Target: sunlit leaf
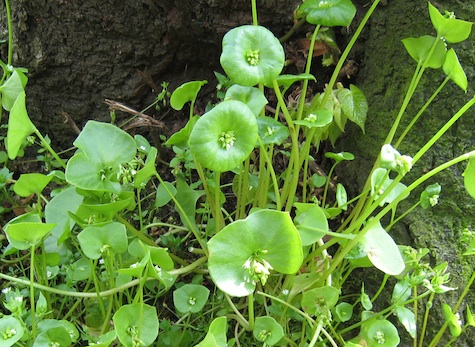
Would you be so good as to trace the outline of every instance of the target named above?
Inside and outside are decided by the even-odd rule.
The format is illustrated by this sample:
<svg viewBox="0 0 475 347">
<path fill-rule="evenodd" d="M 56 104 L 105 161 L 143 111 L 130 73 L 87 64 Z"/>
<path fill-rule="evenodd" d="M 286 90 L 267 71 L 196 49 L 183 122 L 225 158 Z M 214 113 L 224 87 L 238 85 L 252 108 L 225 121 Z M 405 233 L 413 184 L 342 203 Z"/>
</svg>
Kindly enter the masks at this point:
<svg viewBox="0 0 475 347">
<path fill-rule="evenodd" d="M 461 20 L 455 18 L 454 14 L 446 11 L 444 16 L 439 12 L 436 7 L 431 4 L 431 2 L 428 2 L 430 16 L 432 23 L 438 34 L 438 36 L 444 38 L 447 42 L 451 43 L 455 43 L 463 41 L 467 39 L 470 35 L 471 27 L 473 23 Z"/>
<path fill-rule="evenodd" d="M 467 166 L 463 174 L 465 188 L 472 198 L 475 198 L 475 155 L 471 155 L 469 158 Z"/>
<path fill-rule="evenodd" d="M 254 87 L 242 86 L 235 84 L 229 88 L 226 92 L 224 100 L 235 100 L 240 101 L 249 107 L 249 108 L 256 117 L 259 115 L 264 107 L 268 102 L 262 91 Z"/>
<path fill-rule="evenodd" d="M 359 126 L 364 134 L 365 128 L 365 124 L 368 108 L 368 104 L 366 98 L 363 93 L 359 88 L 352 84 L 351 84 L 349 89 L 343 88 L 339 90 L 337 95 L 340 102 L 341 109 L 347 118 L 351 121 Z"/>
<path fill-rule="evenodd" d="M 409 309 L 405 307 L 401 306 L 396 306 L 396 315 L 400 323 L 404 326 L 406 330 L 412 338 L 415 338 L 416 334 L 416 329 L 417 327 L 414 313 Z"/>
<path fill-rule="evenodd" d="M 466 91 L 468 87 L 468 83 L 466 75 L 462 67 L 454 50 L 450 48 L 447 52 L 445 61 L 442 68 L 445 74 L 455 83 L 463 90 Z"/>
<path fill-rule="evenodd" d="M 195 101 L 196 97 L 202 86 L 208 82 L 205 80 L 201 81 L 195 81 L 187 82 L 178 87 L 172 94 L 170 98 L 170 104 L 173 109 L 177 110 L 181 110 L 186 103 L 191 101 Z"/>
<path fill-rule="evenodd" d="M 40 194 L 49 183 L 53 177 L 49 175 L 47 176 L 43 174 L 39 173 L 29 173 L 27 174 L 22 174 L 16 182 L 13 187 L 15 193 L 22 197 L 26 197 L 32 194 Z"/>
<path fill-rule="evenodd" d="M 418 63 L 421 64 L 426 60 L 430 52 L 433 45 L 436 45 L 434 50 L 432 54 L 427 62 L 427 67 L 435 69 L 442 67 L 446 57 L 446 46 L 443 40 L 429 35 L 427 35 L 417 38 L 410 37 L 402 40 L 403 43 L 410 56 Z"/>
</svg>

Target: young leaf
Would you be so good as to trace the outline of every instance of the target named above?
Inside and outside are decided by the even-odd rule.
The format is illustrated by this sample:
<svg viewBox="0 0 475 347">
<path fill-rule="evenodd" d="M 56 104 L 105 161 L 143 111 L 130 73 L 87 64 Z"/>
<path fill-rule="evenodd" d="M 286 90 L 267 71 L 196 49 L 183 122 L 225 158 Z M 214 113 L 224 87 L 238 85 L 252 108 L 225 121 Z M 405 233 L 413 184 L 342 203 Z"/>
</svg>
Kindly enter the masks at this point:
<svg viewBox="0 0 475 347">
<path fill-rule="evenodd" d="M 9 111 L 11 110 L 19 95 L 23 92 L 27 82 L 27 77 L 21 72 L 15 70 L 7 80 L 0 87 L 1 99 L 2 105 L 5 110 Z"/>
<path fill-rule="evenodd" d="M 351 84 L 349 89 L 343 88 L 339 90 L 337 96 L 340 102 L 341 109 L 346 117 L 351 121 L 360 127 L 364 134 L 365 128 L 364 129 L 368 108 L 368 104 L 366 99 L 363 93 L 359 88 L 352 84 Z"/>
<path fill-rule="evenodd" d="M 350 304 L 346 302 L 342 302 L 336 306 L 335 309 L 336 316 L 341 322 L 345 322 L 350 320 L 353 314 L 353 305 Z"/>
<path fill-rule="evenodd" d="M 291 75 L 287 74 L 279 75 L 277 78 L 277 82 L 279 86 L 283 86 L 285 91 L 286 90 L 294 83 L 298 81 L 305 80 L 311 80 L 316 81 L 316 79 L 313 75 L 309 74 L 301 73 L 303 74 L 295 75 Z"/>
<path fill-rule="evenodd" d="M 38 244 L 55 226 L 54 224 L 49 224 L 38 222 L 17 222 L 15 223 L 9 223 L 7 230 L 6 228 L 7 237 L 11 244 L 16 248 L 22 250 L 28 249 L 33 246 Z"/>
<path fill-rule="evenodd" d="M 306 19 L 309 24 L 320 25 L 329 27 L 338 26 L 349 26 L 351 23 L 356 13 L 356 8 L 350 0 L 307 0 L 299 7 L 298 11 L 306 15 Z"/>
<path fill-rule="evenodd" d="M 379 320 L 373 319 L 363 323 L 360 335 L 366 340 L 367 346 L 390 347 L 395 347 L 399 345 L 400 341 L 399 334 L 397 329 L 392 323 L 387 320 Z"/>
<path fill-rule="evenodd" d="M 271 270 L 286 274 L 295 273 L 299 269 L 303 259 L 302 244 L 299 234 L 288 213 L 272 210 L 260 210 L 251 214 L 245 219 L 235 221 L 225 227 L 208 241 L 209 255 L 208 266 L 211 278 L 221 290 L 233 296 L 247 296 L 254 291 L 257 281 L 265 282 Z"/>
<path fill-rule="evenodd" d="M 260 115 L 261 111 L 268 102 L 262 91 L 256 88 L 252 87 L 248 87 L 242 86 L 235 84 L 228 89 L 225 95 L 224 100 L 235 100 L 240 101 L 249 107 L 249 108 L 256 117 Z"/>
<path fill-rule="evenodd" d="M 427 35 L 417 38 L 410 37 L 402 40 L 403 43 L 410 56 L 419 64 L 421 64 L 427 59 L 433 45 L 435 44 L 436 46 L 432 54 L 427 62 L 427 67 L 435 69 L 442 67 L 446 57 L 446 46 L 443 40 L 429 35 Z"/>
<path fill-rule="evenodd" d="M 228 100 L 222 102 L 206 113 L 197 121 L 191 133 L 189 141 L 189 145 L 194 158 L 200 162 L 204 167 L 216 172 L 225 172 L 234 169 L 246 159 L 251 153 L 257 141 L 258 131 L 256 118 L 249 108 L 242 102 L 234 100 Z"/>
<path fill-rule="evenodd" d="M 429 10 L 430 17 L 433 25 L 437 32 L 439 37 L 444 38 L 447 42 L 452 43 L 457 43 L 465 40 L 470 36 L 471 27 L 473 23 L 457 19 L 455 17 L 453 13 L 446 11 L 444 16 L 439 12 L 435 6 L 428 2 Z"/>
<path fill-rule="evenodd" d="M 16 158 L 21 147 L 26 138 L 37 130 L 31 121 L 26 110 L 26 95 L 23 90 L 16 99 L 10 111 L 8 125 L 6 144 L 7 148 L 8 156 L 12 160 Z"/>
<path fill-rule="evenodd" d="M 192 101 L 194 102 L 201 87 L 208 82 L 204 80 L 202 81 L 194 81 L 188 82 L 183 84 L 175 90 L 172 94 L 170 98 L 170 104 L 173 109 L 177 110 L 181 110 L 186 103 Z"/>
<path fill-rule="evenodd" d="M 199 344 L 195 345 L 195 347 L 220 347 L 227 346 L 227 340 L 226 336 L 227 330 L 227 318 L 224 316 L 218 317 L 213 320 L 209 326 L 209 330 L 205 337 Z"/>
<path fill-rule="evenodd" d="M 389 275 L 399 275 L 405 268 L 405 264 L 398 247 L 392 238 L 382 227 L 379 221 L 373 224 L 361 241 L 364 251 L 375 267 Z"/>
<path fill-rule="evenodd" d="M 231 29 L 224 37 L 222 42 L 223 48 L 220 60 L 222 67 L 230 79 L 236 83 L 245 86 L 252 86 L 260 84 L 272 85 L 273 80 L 277 78 L 283 69 L 285 60 L 285 55 L 282 45 L 272 32 L 261 26 L 245 25 Z"/>
<path fill-rule="evenodd" d="M 113 316 L 114 328 L 121 343 L 125 346 L 130 347 L 139 345 L 144 346 L 148 346 L 152 344 L 158 336 L 159 324 L 156 309 L 150 305 L 136 303 L 138 304 L 130 304 L 120 307 Z"/>
<path fill-rule="evenodd" d="M 468 83 L 466 75 L 462 67 L 454 50 L 450 48 L 447 52 L 445 61 L 442 68 L 445 74 L 464 91 L 467 91 Z"/>
<path fill-rule="evenodd" d="M 284 332 L 282 327 L 273 317 L 267 316 L 263 316 L 256 318 L 254 327 L 253 331 L 253 335 L 258 341 L 266 343 L 264 345 L 272 346 L 278 343 L 283 336 L 284 336 Z"/>
<path fill-rule="evenodd" d="M 337 202 L 339 207 L 343 210 L 347 210 L 347 206 L 346 205 L 348 200 L 347 199 L 347 193 L 345 187 L 340 183 L 337 184 L 336 196 Z"/>
<path fill-rule="evenodd" d="M 202 310 L 208 299 L 210 293 L 209 289 L 202 285 L 190 284 L 186 284 L 173 292 L 173 300 L 175 307 L 179 312 L 186 313 L 190 312 L 192 313 L 196 313 Z"/>
<path fill-rule="evenodd" d="M 437 204 L 439 195 L 441 191 L 441 186 L 437 183 L 430 185 L 422 192 L 420 197 L 421 207 L 425 209 L 426 209 L 430 206 L 434 206 Z"/>
<path fill-rule="evenodd" d="M 324 286 L 305 291 L 302 296 L 301 303 L 302 309 L 307 313 L 312 316 L 318 316 L 316 317 L 326 316 L 330 319 L 330 309 L 334 307 L 338 301 L 340 293 L 340 290 L 334 287 L 328 286 Z"/>
<path fill-rule="evenodd" d="M 449 329 L 450 332 L 453 337 L 459 337 L 462 332 L 462 328 L 460 323 L 458 319 L 454 313 L 453 313 L 451 308 L 448 304 L 444 303 L 442 305 L 443 313 L 445 321 L 448 325 Z"/>
<path fill-rule="evenodd" d="M 471 197 L 475 198 L 475 155 L 471 155 L 469 158 L 467 166 L 463 174 L 464 178 L 464 184 L 467 191 L 470 195 Z"/>
<path fill-rule="evenodd" d="M 371 179 L 371 194 L 375 200 L 379 198 L 379 196 L 383 194 L 388 187 L 392 184 L 393 180 L 388 177 L 388 170 L 381 168 L 377 168 L 373 173 Z M 398 182 L 397 184 L 385 198 L 381 201 L 380 206 L 382 206 L 386 203 L 390 203 L 399 197 L 404 192 L 407 187 L 403 183 Z M 403 196 L 403 199 L 409 195 L 408 193 Z"/>
<path fill-rule="evenodd" d="M 331 111 L 324 109 L 320 110 L 318 110 L 313 113 L 311 113 L 308 115 L 303 119 L 299 121 L 299 120 L 294 121 L 295 124 L 297 124 L 305 126 L 309 128 L 318 127 L 320 128 L 325 126 L 329 124 L 333 119 L 333 115 Z"/>
<path fill-rule="evenodd" d="M 335 160 L 336 163 L 339 163 L 343 161 L 349 161 L 354 160 L 354 156 L 352 153 L 346 152 L 332 153 L 334 152 L 326 152 L 325 155 L 325 157 Z"/>
</svg>

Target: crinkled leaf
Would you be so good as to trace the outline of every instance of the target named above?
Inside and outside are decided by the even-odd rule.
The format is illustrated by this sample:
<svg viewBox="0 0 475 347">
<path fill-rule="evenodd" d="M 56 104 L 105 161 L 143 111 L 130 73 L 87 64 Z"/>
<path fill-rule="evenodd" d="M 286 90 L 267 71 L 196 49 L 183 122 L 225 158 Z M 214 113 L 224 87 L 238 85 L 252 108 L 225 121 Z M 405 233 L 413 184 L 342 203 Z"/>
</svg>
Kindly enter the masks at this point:
<svg viewBox="0 0 475 347">
<path fill-rule="evenodd" d="M 254 87 L 242 86 L 235 84 L 229 88 L 226 92 L 224 100 L 235 100 L 240 101 L 249 107 L 249 108 L 256 117 L 258 117 L 264 107 L 268 102 L 262 91 Z"/>
<path fill-rule="evenodd" d="M 446 15 L 445 16 L 440 13 L 435 6 L 428 2 L 429 8 L 429 12 L 432 23 L 438 34 L 438 36 L 444 38 L 447 42 L 452 43 L 457 43 L 466 40 L 469 36 L 471 31 L 471 27 L 473 23 L 457 19 L 455 17 L 453 14 L 446 11 Z"/>
<path fill-rule="evenodd" d="M 405 268 L 405 264 L 398 247 L 391 236 L 384 230 L 379 221 L 376 221 L 366 233 L 361 241 L 364 251 L 375 267 L 389 275 L 399 275 Z"/>
<path fill-rule="evenodd" d="M 418 38 L 409 37 L 402 40 L 403 43 L 410 56 L 419 64 L 421 64 L 425 61 L 428 56 L 432 46 L 435 42 L 436 46 L 432 54 L 427 62 L 427 67 L 435 69 L 442 67 L 446 57 L 446 46 L 443 40 L 429 35 L 425 35 Z"/>
<path fill-rule="evenodd" d="M 264 145 L 274 144 L 279 145 L 285 140 L 287 139 L 290 133 L 288 128 L 281 123 L 270 117 L 265 116 L 263 117 L 257 117 L 258 133 L 261 140 Z"/>
<path fill-rule="evenodd" d="M 192 101 L 194 102 L 196 98 L 198 93 L 203 85 L 207 83 L 206 79 L 201 81 L 193 81 L 184 83 L 173 92 L 170 98 L 170 104 L 173 109 L 177 110 L 181 110 L 186 103 Z"/>
<path fill-rule="evenodd" d="M 459 61 L 455 51 L 451 49 L 447 51 L 447 52 L 445 61 L 442 68 L 445 74 L 455 83 L 463 90 L 466 91 L 468 87 L 468 83 L 466 75 Z"/>
<path fill-rule="evenodd" d="M 240 164 L 250 155 L 256 144 L 258 135 L 258 130 L 256 118 L 249 108 L 242 102 L 234 100 L 226 100 L 217 105 L 213 109 L 201 116 L 195 125 L 191 133 L 189 140 L 189 145 L 194 158 L 200 162 L 204 167 L 216 172 L 225 172 L 234 169 Z M 230 137 L 232 140 L 227 147 L 225 137 Z"/>
<path fill-rule="evenodd" d="M 221 64 L 228 77 L 235 83 L 245 86 L 252 86 L 260 84 L 272 85 L 273 80 L 277 78 L 283 69 L 285 60 L 285 56 L 283 48 L 281 44 L 271 31 L 261 26 L 248 25 L 244 25 L 232 29 L 224 36 L 222 53 L 220 59 Z"/>
<path fill-rule="evenodd" d="M 306 19 L 308 23 L 316 25 L 321 25 L 329 27 L 336 26 L 349 26 L 351 23 L 356 13 L 356 8 L 350 0 L 306 0 L 299 8 L 298 10 L 306 15 Z"/>
</svg>

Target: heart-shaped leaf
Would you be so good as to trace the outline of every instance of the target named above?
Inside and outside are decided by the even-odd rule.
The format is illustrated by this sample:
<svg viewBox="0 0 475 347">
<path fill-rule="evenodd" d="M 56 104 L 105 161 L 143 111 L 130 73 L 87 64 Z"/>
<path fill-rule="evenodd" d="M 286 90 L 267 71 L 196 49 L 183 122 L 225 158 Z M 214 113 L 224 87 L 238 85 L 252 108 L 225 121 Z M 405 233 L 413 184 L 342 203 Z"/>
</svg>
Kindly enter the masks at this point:
<svg viewBox="0 0 475 347">
<path fill-rule="evenodd" d="M 22 197 L 27 197 L 32 194 L 40 194 L 43 190 L 49 183 L 53 177 L 49 175 L 47 176 L 43 174 L 39 173 L 31 173 L 27 174 L 22 174 L 16 182 L 13 188 L 16 194 Z"/>
<path fill-rule="evenodd" d="M 309 24 L 320 25 L 329 27 L 338 26 L 349 26 L 351 23 L 356 13 L 356 8 L 350 0 L 307 0 L 299 7 L 298 11 L 303 13 L 306 15 L 306 19 Z"/>
<path fill-rule="evenodd" d="M 25 87 L 27 83 L 28 78 L 21 72 L 15 69 L 10 76 L 0 87 L 0 92 L 2 97 L 1 99 L 2 105 L 5 110 L 10 111 L 19 95 L 23 92 Z"/>
<path fill-rule="evenodd" d="M 33 246 L 37 245 L 55 226 L 55 224 L 46 223 L 42 223 L 38 214 L 33 213 L 22 215 L 10 221 L 5 227 L 5 231 L 10 244 L 17 249 L 22 250 L 30 249 Z"/>
<path fill-rule="evenodd" d="M 427 67 L 435 69 L 442 67 L 446 57 L 446 46 L 443 40 L 429 35 L 427 35 L 417 38 L 410 37 L 402 40 L 405 47 L 410 56 L 419 64 L 421 64 L 428 58 Z M 428 57 L 431 50 L 434 44 L 436 45 L 431 56 Z"/>
<path fill-rule="evenodd" d="M 283 69 L 285 60 L 285 55 L 282 45 L 272 32 L 262 26 L 244 25 L 230 30 L 223 38 L 223 48 L 220 60 L 222 67 L 230 79 L 236 83 L 245 86 L 253 86 L 259 84 L 272 85 L 273 80 L 277 78 Z"/>
<path fill-rule="evenodd" d="M 444 16 L 439 12 L 435 6 L 428 2 L 429 10 L 430 17 L 433 25 L 436 30 L 439 37 L 444 38 L 447 42 L 451 43 L 455 43 L 460 42 L 466 40 L 469 36 L 471 31 L 471 27 L 473 23 L 461 20 L 455 18 L 454 14 L 446 11 Z"/>
<path fill-rule="evenodd" d="M 254 291 L 257 281 L 265 282 L 271 270 L 286 274 L 295 273 L 299 269 L 303 259 L 302 244 L 299 234 L 288 213 L 272 210 L 260 210 L 253 213 L 243 220 L 238 220 L 228 225 L 208 241 L 209 254 L 208 267 L 212 279 L 221 290 L 233 296 L 245 296 L 250 294 Z"/>
<path fill-rule="evenodd" d="M 189 141 L 189 145 L 194 158 L 200 162 L 203 166 L 211 170 L 219 172 L 225 172 L 234 169 L 246 159 L 251 153 L 257 141 L 258 131 L 256 118 L 249 108 L 242 102 L 234 100 L 228 100 L 222 102 L 206 113 L 197 121 L 191 133 Z"/>
</svg>

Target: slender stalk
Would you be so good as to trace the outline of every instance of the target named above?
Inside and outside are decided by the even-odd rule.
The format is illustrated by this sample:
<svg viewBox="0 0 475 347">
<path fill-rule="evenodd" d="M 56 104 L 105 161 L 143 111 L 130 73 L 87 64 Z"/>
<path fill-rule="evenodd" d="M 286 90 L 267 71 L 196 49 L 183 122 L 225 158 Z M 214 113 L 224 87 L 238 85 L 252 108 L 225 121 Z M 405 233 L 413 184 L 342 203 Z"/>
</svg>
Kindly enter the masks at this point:
<svg viewBox="0 0 475 347">
<path fill-rule="evenodd" d="M 256 0 L 251 0 L 252 14 L 252 19 L 253 25 L 257 26 L 258 24 L 257 7 L 257 5 Z"/>
<path fill-rule="evenodd" d="M 423 323 L 421 328 L 419 344 L 419 347 L 423 347 L 424 337 L 426 332 L 429 315 L 430 310 L 435 294 L 433 291 L 430 295 L 427 303 L 426 306 L 426 309 L 424 314 Z M 427 305 L 429 302 L 431 306 Z"/>
<path fill-rule="evenodd" d="M 7 63 L 8 65 L 12 65 L 13 55 L 13 33 L 12 24 L 11 11 L 10 7 L 9 0 L 5 0 L 5 5 L 7 17 L 8 38 L 8 54 Z"/>
<path fill-rule="evenodd" d="M 252 331 L 254 328 L 255 321 L 254 310 L 254 295 L 252 292 L 248 297 L 248 317 L 249 325 L 247 330 Z"/>
<path fill-rule="evenodd" d="M 32 331 L 31 332 L 32 340 L 33 342 L 36 338 L 36 322 L 35 299 L 35 247 L 33 244 L 30 249 L 30 279 L 29 283 L 31 315 L 31 327 Z"/>
<path fill-rule="evenodd" d="M 35 128 L 35 133 L 36 135 L 40 140 L 42 144 L 48 151 L 56 160 L 61 166 L 64 170 L 66 168 L 66 164 L 65 163 L 51 147 L 36 127 Z"/>
</svg>

